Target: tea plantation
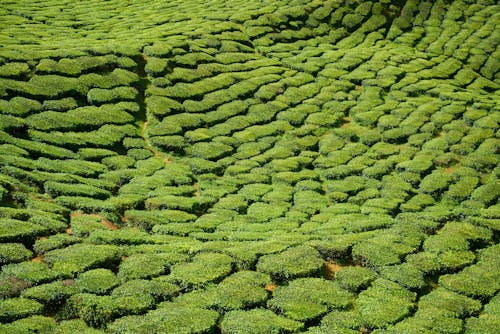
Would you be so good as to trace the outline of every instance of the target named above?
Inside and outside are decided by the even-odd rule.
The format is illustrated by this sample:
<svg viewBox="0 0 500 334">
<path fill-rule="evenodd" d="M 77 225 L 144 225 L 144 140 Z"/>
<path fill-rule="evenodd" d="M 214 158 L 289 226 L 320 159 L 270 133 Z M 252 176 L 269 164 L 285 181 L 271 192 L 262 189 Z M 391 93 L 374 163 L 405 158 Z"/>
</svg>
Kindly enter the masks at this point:
<svg viewBox="0 0 500 334">
<path fill-rule="evenodd" d="M 494 0 L 311 0 L 107 0 L 3 0 L 0 4 L 0 333 L 87 333 L 269 334 L 273 333 L 474 334 L 499 333 L 500 323 L 500 5 Z"/>
</svg>

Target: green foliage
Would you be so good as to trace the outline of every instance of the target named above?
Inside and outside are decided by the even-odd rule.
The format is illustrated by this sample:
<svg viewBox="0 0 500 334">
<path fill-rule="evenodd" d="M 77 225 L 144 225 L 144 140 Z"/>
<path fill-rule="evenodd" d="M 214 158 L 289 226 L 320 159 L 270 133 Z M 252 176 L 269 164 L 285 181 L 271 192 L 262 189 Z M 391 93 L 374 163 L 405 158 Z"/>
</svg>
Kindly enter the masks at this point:
<svg viewBox="0 0 500 334">
<path fill-rule="evenodd" d="M 13 219 L 0 218 L 0 242 L 21 242 L 29 244 L 38 236 L 46 234 L 50 230 L 47 228 L 30 222 Z"/>
<path fill-rule="evenodd" d="M 348 290 L 353 292 L 357 292 L 368 287 L 372 281 L 376 279 L 376 274 L 372 271 L 366 268 L 362 267 L 349 267 L 351 266 L 343 268 L 335 274 L 335 281 L 342 287 Z"/>
<path fill-rule="evenodd" d="M 117 320 L 108 326 L 109 333 L 136 333 L 136 334 L 177 332 L 181 333 L 194 334 L 208 333 L 214 329 L 219 316 L 217 312 L 200 308 L 167 303 L 161 307 L 142 316 L 129 316 L 121 318 Z"/>
<path fill-rule="evenodd" d="M 21 262 L 27 260 L 33 256 L 33 253 L 29 250 L 21 243 L 2 243 L 0 246 L 0 265 L 8 264 L 10 263 Z"/>
<path fill-rule="evenodd" d="M 78 291 L 84 293 L 90 293 L 94 294 L 101 295 L 108 293 L 112 289 L 119 285 L 119 280 L 113 272 L 108 269 L 99 268 L 84 272 L 78 275 L 75 281 L 75 286 Z"/>
<path fill-rule="evenodd" d="M 363 321 L 368 328 L 380 328 L 392 323 L 398 322 L 408 315 L 413 309 L 416 295 L 403 288 L 399 285 L 390 281 L 383 279 L 376 279 L 367 290 L 361 292 L 356 300 L 354 307 L 360 312 Z"/>
<path fill-rule="evenodd" d="M 21 294 L 22 297 L 29 298 L 37 301 L 43 304 L 48 309 L 56 309 L 60 305 L 65 302 L 66 299 L 73 294 L 77 292 L 76 291 L 70 281 L 63 282 L 59 281 L 54 282 L 40 285 L 26 289 Z"/>
<path fill-rule="evenodd" d="M 34 333 L 47 334 L 54 333 L 56 326 L 56 321 L 52 318 L 44 316 L 39 315 L 36 315 L 18 320 L 8 324 L 0 325 L 0 331 L 7 333 Z"/>
<path fill-rule="evenodd" d="M 332 309 L 344 309 L 350 306 L 353 297 L 350 293 L 339 287 L 336 283 L 319 278 L 300 278 L 290 282 L 288 286 L 278 287 L 273 293 L 273 298 L 269 300 L 268 305 L 271 309 L 284 314 L 286 317 L 300 321 L 308 321 L 319 317 L 323 314 Z"/>
<path fill-rule="evenodd" d="M 313 248 L 306 246 L 300 246 L 298 247 L 290 248 L 281 253 L 277 254 L 265 255 L 259 258 L 257 265 L 257 271 L 269 273 L 274 280 L 283 281 L 299 277 L 305 277 L 320 273 L 323 270 L 324 262 L 321 258 L 319 253 Z"/>
<path fill-rule="evenodd" d="M 192 261 L 188 263 L 181 263 L 174 265 L 171 267 L 169 279 L 183 288 L 193 289 L 194 288 L 201 288 L 212 282 L 217 282 L 221 280 L 232 272 L 232 268 L 234 261 L 231 257 L 223 254 L 211 253 L 200 253 L 193 257 Z"/>
<path fill-rule="evenodd" d="M 118 247 L 109 245 L 75 244 L 62 249 L 53 250 L 46 253 L 44 260 L 52 266 L 53 270 L 61 272 L 68 275 L 83 272 L 87 270 L 99 267 L 111 267 L 119 261 L 121 252 Z"/>
<path fill-rule="evenodd" d="M 303 328 L 303 324 L 300 322 L 288 319 L 277 315 L 271 311 L 263 309 L 254 309 L 247 311 L 232 311 L 227 313 L 221 323 L 221 332 L 225 334 L 233 333 L 242 334 L 250 333 L 261 334 L 276 332 L 281 333 L 292 333 L 297 332 Z"/>
<path fill-rule="evenodd" d="M 0 321 L 3 323 L 8 322 L 32 315 L 38 314 L 42 312 L 43 305 L 33 300 L 26 298 L 10 298 L 12 299 L 0 300 Z"/>
</svg>

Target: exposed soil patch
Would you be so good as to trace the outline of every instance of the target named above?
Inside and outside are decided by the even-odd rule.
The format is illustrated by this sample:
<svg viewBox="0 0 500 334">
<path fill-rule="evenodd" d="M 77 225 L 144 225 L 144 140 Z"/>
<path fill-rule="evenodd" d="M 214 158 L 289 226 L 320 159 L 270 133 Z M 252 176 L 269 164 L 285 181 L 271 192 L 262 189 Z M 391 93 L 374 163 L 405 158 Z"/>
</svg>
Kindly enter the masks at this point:
<svg viewBox="0 0 500 334">
<path fill-rule="evenodd" d="M 277 287 L 278 289 L 278 285 L 274 284 L 266 284 L 265 286 L 265 290 L 266 290 L 272 293 Z"/>
<path fill-rule="evenodd" d="M 73 232 L 71 228 L 68 228 L 65 230 L 66 234 L 71 235 L 73 235 Z"/>
<path fill-rule="evenodd" d="M 35 262 L 39 263 L 44 262 L 44 256 L 42 255 L 40 256 L 38 256 L 34 258 L 30 261 Z"/>
<path fill-rule="evenodd" d="M 336 273 L 345 267 L 345 266 L 342 265 L 335 262 L 329 261 L 325 263 L 325 274 L 327 279 L 334 279 Z"/>
</svg>

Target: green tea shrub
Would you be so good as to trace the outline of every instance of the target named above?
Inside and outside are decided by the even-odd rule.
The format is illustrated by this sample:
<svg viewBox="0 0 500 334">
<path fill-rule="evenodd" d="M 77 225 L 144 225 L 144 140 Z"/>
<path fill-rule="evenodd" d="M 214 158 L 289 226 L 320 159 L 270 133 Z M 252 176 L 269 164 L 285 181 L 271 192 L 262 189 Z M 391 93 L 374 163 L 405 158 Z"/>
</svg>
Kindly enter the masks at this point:
<svg viewBox="0 0 500 334">
<path fill-rule="evenodd" d="M 69 275 L 86 271 L 87 270 L 99 267 L 112 267 L 119 261 L 121 253 L 118 247 L 109 245 L 75 244 L 62 249 L 53 250 L 46 253 L 45 257 L 45 261 L 52 266 L 53 270 Z"/>
<path fill-rule="evenodd" d="M 274 310 L 282 313 L 289 318 L 300 321 L 308 321 L 319 317 L 323 314 L 332 309 L 345 309 L 351 304 L 353 296 L 345 290 L 339 287 L 336 283 L 320 278 L 300 278 L 290 282 L 288 286 L 283 286 L 276 289 L 273 293 L 273 298 L 268 301 L 268 306 Z"/>
<path fill-rule="evenodd" d="M 163 58 L 168 57 L 171 55 L 172 51 L 172 46 L 167 42 L 161 41 L 157 41 L 151 45 L 148 45 L 144 47 L 144 54 L 151 57 L 158 57 Z"/>
<path fill-rule="evenodd" d="M 2 323 L 9 322 L 22 318 L 33 315 L 40 314 L 43 309 L 43 305 L 36 301 L 26 298 L 13 298 L 2 300 L 0 300 L 0 320 Z"/>
<path fill-rule="evenodd" d="M 224 317 L 221 323 L 221 332 L 225 334 L 233 333 L 244 334 L 251 333 L 260 334 L 269 333 L 275 331 L 285 333 L 291 333 L 300 331 L 303 327 L 303 323 L 279 316 L 269 310 L 261 309 L 254 309 L 246 311 L 229 311 Z"/>
<path fill-rule="evenodd" d="M 176 260 L 166 258 L 166 257 L 161 254 L 135 254 L 128 257 L 120 263 L 118 277 L 123 281 L 127 281 L 132 279 L 149 278 L 161 275 L 168 269 L 168 266 L 174 263 L 181 262 L 182 257 Z"/>
<path fill-rule="evenodd" d="M 103 211 L 112 212 L 116 209 L 112 205 L 104 200 L 96 199 L 80 196 L 59 196 L 54 200 L 59 204 L 69 208 L 73 210 L 81 210 L 85 212 L 94 213 L 102 212 Z"/>
<path fill-rule="evenodd" d="M 149 57 L 147 62 L 146 63 L 145 68 L 145 72 L 149 75 L 154 77 L 155 76 L 161 76 L 167 73 L 168 69 L 169 69 L 170 63 L 169 59 L 163 58 Z"/>
<path fill-rule="evenodd" d="M 363 267 L 347 266 L 339 270 L 335 275 L 335 282 L 338 282 L 339 286 L 352 292 L 358 292 L 365 289 L 375 280 L 377 276 L 372 270 Z"/>
<path fill-rule="evenodd" d="M 30 222 L 13 219 L 0 218 L 0 242 L 4 243 L 7 242 L 22 242 L 26 244 L 31 244 L 34 240 L 37 237 L 48 233 L 49 229 L 45 227 Z"/>
<path fill-rule="evenodd" d="M 265 222 L 275 218 L 283 216 L 287 210 L 287 206 L 283 206 L 275 204 L 269 204 L 260 202 L 256 202 L 249 206 L 247 211 L 247 215 L 252 221 L 257 222 Z"/>
<path fill-rule="evenodd" d="M 39 101 L 20 96 L 13 96 L 8 102 L 4 101 L 0 106 L 2 114 L 8 114 L 16 116 L 23 117 L 28 115 L 33 114 L 42 110 L 42 105 Z"/>
<path fill-rule="evenodd" d="M 94 105 L 98 105 L 106 103 L 112 103 L 118 101 L 132 101 L 136 99 L 138 93 L 136 89 L 132 87 L 119 86 L 115 88 L 109 89 L 94 88 L 90 90 L 87 94 L 87 99 L 89 103 Z"/>
<path fill-rule="evenodd" d="M 500 182 L 498 179 L 493 179 L 481 186 L 480 186 L 473 191 L 470 198 L 477 201 L 481 202 L 487 205 L 493 203 L 499 196 L 500 192 L 499 188 Z"/>
<path fill-rule="evenodd" d="M 55 319 L 48 317 L 39 315 L 35 315 L 26 318 L 20 319 L 10 323 L 6 324 L 0 325 L 0 331 L 7 333 L 36 333 L 45 334 L 54 333 L 56 327 L 56 323 Z"/>
<path fill-rule="evenodd" d="M 139 81 L 139 77 L 136 73 L 123 69 L 119 68 L 115 68 L 112 72 L 105 74 L 90 73 L 81 75 L 79 78 L 80 83 L 89 88 L 97 88 L 108 89 L 120 86 L 129 86 L 135 84 Z"/>
<path fill-rule="evenodd" d="M 45 131 L 50 130 L 92 130 L 106 124 L 123 124 L 132 122 L 134 119 L 129 113 L 138 111 L 138 105 L 132 102 L 121 102 L 114 104 L 106 104 L 99 107 L 93 106 L 80 107 L 69 111 L 65 113 L 52 111 L 47 111 L 32 115 L 26 118 L 27 123 L 34 129 Z"/>
<path fill-rule="evenodd" d="M 432 309 L 441 311 L 449 317 L 464 318 L 469 316 L 478 314 L 482 307 L 481 302 L 451 291 L 443 287 L 438 287 L 428 294 L 422 297 L 419 301 L 419 309 Z"/>
<path fill-rule="evenodd" d="M 195 157 L 198 157 L 209 160 L 217 160 L 226 156 L 232 152 L 233 148 L 230 146 L 222 143 L 212 142 L 210 143 L 200 142 L 195 144 L 187 149 L 187 153 Z"/>
<path fill-rule="evenodd" d="M 19 62 L 10 62 L 0 66 L 0 77 L 10 78 L 17 79 L 21 79 L 29 74 L 30 70 L 28 64 Z"/>
<path fill-rule="evenodd" d="M 461 201 L 467 199 L 475 189 L 479 181 L 477 177 L 473 176 L 465 176 L 461 178 L 455 183 L 450 185 L 448 190 L 444 194 L 444 198 L 445 198 L 457 201 Z"/>
<path fill-rule="evenodd" d="M 164 196 L 155 197 L 147 199 L 145 203 L 146 208 L 153 210 L 161 209 L 178 210 L 185 211 L 189 213 L 195 213 L 204 212 L 209 206 L 215 202 L 215 199 L 201 196 L 197 197 L 176 196 L 172 195 L 162 195 Z"/>
<path fill-rule="evenodd" d="M 46 110 L 60 111 L 60 112 L 64 111 L 68 111 L 74 109 L 78 107 L 78 103 L 77 102 L 74 98 L 70 97 L 66 97 L 58 100 L 45 100 L 43 103 L 43 109 Z"/>
<path fill-rule="evenodd" d="M 216 308 L 226 311 L 241 309 L 247 309 L 264 305 L 268 297 L 268 293 L 264 288 L 267 283 L 270 283 L 270 279 L 268 275 L 251 271 L 239 271 L 227 277 L 216 287 L 217 295 Z"/>
<path fill-rule="evenodd" d="M 307 246 L 300 246 L 298 247 L 290 248 L 281 253 L 277 254 L 265 255 L 259 258 L 257 265 L 257 271 L 269 273 L 274 280 L 283 281 L 299 277 L 309 276 L 320 273 L 323 269 L 324 263 L 319 254 L 315 249 Z"/>
<path fill-rule="evenodd" d="M 402 263 L 404 264 L 399 264 L 382 268 L 380 272 L 382 276 L 387 279 L 398 283 L 404 287 L 413 291 L 421 289 L 425 287 L 426 283 L 424 278 L 424 274 L 419 268 L 407 263 Z"/>
<path fill-rule="evenodd" d="M 82 184 L 77 184 L 54 182 L 49 181 L 44 183 L 44 191 L 53 197 L 62 196 L 87 196 L 93 198 L 102 199 L 106 199 L 111 195 L 109 191 L 96 187 L 88 185 Z"/>
<path fill-rule="evenodd" d="M 102 268 L 93 269 L 79 274 L 75 280 L 75 287 L 79 292 L 84 293 L 90 293 L 98 295 L 103 295 L 108 293 L 114 288 L 118 286 L 120 282 L 117 277 L 111 270 Z"/>
<path fill-rule="evenodd" d="M 484 311 L 477 317 L 471 317 L 467 319 L 465 326 L 465 333 L 472 334 L 481 333 L 485 333 L 489 334 L 494 332 L 499 320 L 498 312 L 499 306 L 499 299 L 498 295 L 491 299 L 489 303 L 484 306 Z"/>
<path fill-rule="evenodd" d="M 219 281 L 231 273 L 234 260 L 229 256 L 223 254 L 211 253 L 200 253 L 193 257 L 192 262 L 186 263 L 180 263 L 173 266 L 171 268 L 169 279 L 183 288 L 190 289 L 204 287 L 210 283 Z"/>
<path fill-rule="evenodd" d="M 364 323 L 367 328 L 380 328 L 399 321 L 405 318 L 413 310 L 416 294 L 405 289 L 398 284 L 381 278 L 373 282 L 369 288 L 361 292 L 355 302 L 354 308 L 359 311 Z"/>
<path fill-rule="evenodd" d="M 497 276 L 494 271 L 490 271 L 492 267 L 496 266 L 499 261 L 498 254 L 498 246 L 491 246 L 480 251 L 479 261 L 473 265 L 465 268 L 460 272 L 456 274 L 444 275 L 440 277 L 439 281 L 440 285 L 450 290 L 461 293 L 474 298 L 478 298 L 485 300 L 492 297 L 498 289 L 499 281 Z"/>
<path fill-rule="evenodd" d="M 157 117 L 163 117 L 168 116 L 174 113 L 182 110 L 182 105 L 178 102 L 174 100 L 167 97 L 154 95 L 146 98 L 147 104 L 147 112 Z"/>
<path fill-rule="evenodd" d="M 139 310 L 150 305 L 162 301 L 169 300 L 173 297 L 179 295 L 180 287 L 172 283 L 168 282 L 168 278 L 164 277 L 159 279 L 147 280 L 137 279 L 128 281 L 117 287 L 112 291 L 111 296 L 113 298 L 124 301 L 137 299 L 137 301 L 125 306 L 128 310 L 129 313 L 143 313 Z"/>
<path fill-rule="evenodd" d="M 419 190 L 424 193 L 433 194 L 439 194 L 443 192 L 448 186 L 452 178 L 450 174 L 442 170 L 436 170 L 423 178 L 420 184 Z"/>
<path fill-rule="evenodd" d="M 33 256 L 33 253 L 29 250 L 21 243 L 2 243 L 0 246 L 0 265 L 3 265 L 11 263 L 21 262 L 27 260 Z"/>
<path fill-rule="evenodd" d="M 151 242 L 150 236 L 146 232 L 142 231 L 138 231 L 133 228 L 120 228 L 118 229 L 110 227 L 112 228 L 101 229 L 97 229 L 91 232 L 86 240 L 90 243 L 96 244 L 111 245 L 134 245 L 144 243 Z"/>
<path fill-rule="evenodd" d="M 37 301 L 43 304 L 47 309 L 52 310 L 56 309 L 65 302 L 67 298 L 76 292 L 74 286 L 69 283 L 70 281 L 65 282 L 59 281 L 54 282 L 40 285 L 29 288 L 23 291 L 21 294 L 22 297 L 32 299 Z"/>
<path fill-rule="evenodd" d="M 149 211 L 137 210 L 128 210 L 125 212 L 125 216 L 129 225 L 143 228 L 147 230 L 151 229 L 152 225 L 173 222 L 177 222 L 181 223 L 194 221 L 197 217 L 193 214 L 188 213 L 183 211 L 175 210 L 153 210 Z"/>
<path fill-rule="evenodd" d="M 89 326 L 96 327 L 101 327 L 118 317 L 126 314 L 124 309 L 132 304 L 132 299 L 122 300 L 107 295 L 105 296 L 99 296 L 85 293 L 78 293 L 69 298 L 66 306 L 70 311 L 66 311 L 72 313 L 76 316 L 85 321 Z M 146 311 L 152 304 L 152 298 L 148 295 L 150 303 L 141 309 L 142 312 Z M 140 301 L 135 299 L 134 306 Z"/>
<path fill-rule="evenodd" d="M 219 315 L 216 311 L 195 307 L 178 305 L 171 303 L 166 303 L 161 307 L 142 316 L 128 316 L 118 319 L 109 325 L 107 330 L 111 333 L 153 333 L 155 332 L 160 333 L 179 332 L 192 334 L 203 333 L 207 333 L 214 330 Z"/>
<path fill-rule="evenodd" d="M 58 234 L 52 235 L 45 238 L 40 238 L 36 240 L 33 246 L 33 250 L 38 254 L 42 254 L 54 249 L 61 248 L 77 243 L 81 241 L 81 239 L 75 236 L 64 233 L 60 233 Z"/>
<path fill-rule="evenodd" d="M 33 75 L 28 82 L 21 83 L 17 82 L 13 89 L 17 92 L 23 95 L 25 94 L 34 98 L 49 99 L 55 99 L 69 95 L 76 95 L 85 94 L 85 89 L 78 79 L 74 78 L 65 77 L 57 75 Z"/>
</svg>

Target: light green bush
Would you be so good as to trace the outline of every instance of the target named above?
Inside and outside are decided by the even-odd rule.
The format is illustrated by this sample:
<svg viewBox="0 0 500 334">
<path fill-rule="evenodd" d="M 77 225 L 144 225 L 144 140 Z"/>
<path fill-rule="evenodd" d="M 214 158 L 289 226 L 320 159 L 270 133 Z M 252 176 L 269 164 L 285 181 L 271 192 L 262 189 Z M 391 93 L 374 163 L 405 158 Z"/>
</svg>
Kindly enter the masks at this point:
<svg viewBox="0 0 500 334">
<path fill-rule="evenodd" d="M 232 311 L 227 313 L 221 323 L 221 332 L 225 334 L 233 333 L 242 334 L 251 334 L 249 333 L 261 334 L 270 333 L 274 331 L 282 333 L 290 333 L 297 332 L 303 328 L 303 324 L 300 322 L 288 319 L 277 315 L 271 311 L 263 309 L 253 309 L 248 311 Z"/>
<path fill-rule="evenodd" d="M 323 270 L 324 262 L 321 258 L 319 253 L 313 248 L 305 246 L 300 246 L 298 247 L 290 248 L 281 253 L 277 254 L 265 255 L 260 258 L 257 264 L 257 271 L 269 273 L 273 279 L 273 280 L 282 281 L 300 277 L 308 276 L 320 273 Z"/>
<path fill-rule="evenodd" d="M 300 321 L 308 321 L 319 317 L 332 309 L 343 309 L 348 308 L 352 301 L 353 296 L 348 292 L 340 287 L 334 282 L 319 278 L 300 278 L 290 282 L 288 286 L 283 286 L 276 289 L 273 293 L 273 298 L 268 301 L 268 307 L 278 312 L 282 312 L 286 317 Z"/>
<path fill-rule="evenodd" d="M 21 243 L 2 243 L 0 246 L 0 265 L 3 265 L 11 263 L 20 262 L 27 260 L 33 256 L 33 253 L 29 250 Z"/>
<path fill-rule="evenodd" d="M 36 301 L 26 298 L 10 298 L 12 299 L 0 300 L 0 320 L 2 323 L 9 322 L 22 318 L 33 315 L 40 314 L 43 308 L 43 305 Z"/>
</svg>

